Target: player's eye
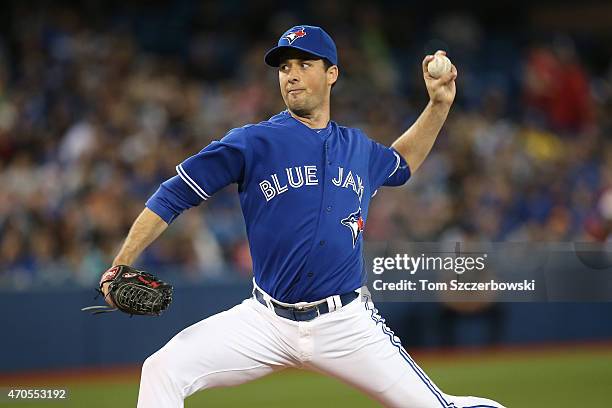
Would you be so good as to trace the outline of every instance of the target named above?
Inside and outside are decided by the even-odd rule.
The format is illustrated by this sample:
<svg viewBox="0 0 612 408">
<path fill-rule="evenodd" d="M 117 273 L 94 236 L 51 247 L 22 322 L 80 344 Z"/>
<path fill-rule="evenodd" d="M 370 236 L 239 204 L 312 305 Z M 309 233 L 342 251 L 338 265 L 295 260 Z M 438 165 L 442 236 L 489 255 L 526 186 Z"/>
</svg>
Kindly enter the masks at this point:
<svg viewBox="0 0 612 408">
<path fill-rule="evenodd" d="M 310 67 L 311 64 L 307 62 L 304 62 L 300 65 L 302 65 L 302 68 L 306 68 Z"/>
</svg>

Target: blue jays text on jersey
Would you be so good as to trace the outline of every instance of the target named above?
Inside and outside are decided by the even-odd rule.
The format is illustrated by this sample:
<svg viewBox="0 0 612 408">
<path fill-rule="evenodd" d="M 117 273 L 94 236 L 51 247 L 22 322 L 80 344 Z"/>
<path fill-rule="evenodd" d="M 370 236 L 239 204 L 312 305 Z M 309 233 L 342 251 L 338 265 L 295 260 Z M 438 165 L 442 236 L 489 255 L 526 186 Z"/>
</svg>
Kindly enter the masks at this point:
<svg viewBox="0 0 612 408">
<path fill-rule="evenodd" d="M 285 169 L 286 175 L 286 180 L 285 185 L 281 185 L 278 174 L 272 174 L 270 177 L 271 180 L 262 180 L 259 184 L 266 201 L 268 201 L 281 194 L 288 191 L 288 186 L 292 188 L 299 188 L 305 185 L 318 185 L 319 181 L 317 177 L 317 165 L 305 165 L 307 166 L 291 167 Z M 359 175 L 353 176 L 350 169 L 345 177 L 343 177 L 344 171 L 344 167 L 338 167 L 338 174 L 337 178 L 332 178 L 332 183 L 338 187 L 351 188 L 359 197 L 360 202 L 363 194 L 363 182 Z"/>
<path fill-rule="evenodd" d="M 352 291 L 365 284 L 365 274 L 362 253 L 362 233 L 367 219 L 369 200 L 381 185 L 396 186 L 405 183 L 411 175 L 405 160 L 394 150 L 369 139 L 361 130 L 340 126 L 331 120 L 326 129 L 314 130 L 303 124 L 284 111 L 261 123 L 231 130 L 224 138 L 209 145 L 177 166 L 178 175 L 163 183 L 155 194 L 146 203 L 147 207 L 169 223 L 184 210 L 197 205 L 228 184 L 237 183 L 253 264 L 254 279 L 258 286 L 279 301 L 288 303 L 309 302 Z"/>
</svg>

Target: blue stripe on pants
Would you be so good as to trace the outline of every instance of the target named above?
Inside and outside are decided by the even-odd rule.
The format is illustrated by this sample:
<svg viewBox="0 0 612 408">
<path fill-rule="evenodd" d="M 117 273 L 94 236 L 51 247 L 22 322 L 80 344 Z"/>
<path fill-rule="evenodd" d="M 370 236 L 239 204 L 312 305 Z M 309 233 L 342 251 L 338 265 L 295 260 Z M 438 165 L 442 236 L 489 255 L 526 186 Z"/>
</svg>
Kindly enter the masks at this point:
<svg viewBox="0 0 612 408">
<path fill-rule="evenodd" d="M 444 398 L 441 391 L 439 390 L 410 356 L 403 348 L 399 342 L 395 341 L 394 336 L 395 338 L 394 332 L 385 325 L 385 319 L 378 315 L 377 309 L 370 309 L 367 304 L 370 300 L 368 296 L 364 295 L 366 298 L 365 309 L 371 312 L 371 318 L 376 324 L 380 323 L 382 330 L 389 338 L 392 345 L 399 349 L 400 354 L 423 382 L 433 393 L 441 404 L 443 408 L 458 408 L 453 402 L 447 402 Z M 480 404 L 478 405 L 466 406 L 461 408 L 498 408 L 494 406 Z"/>
<path fill-rule="evenodd" d="M 422 371 L 417 367 L 415 362 L 411 359 L 403 349 L 400 343 L 397 343 L 394 339 L 394 333 L 387 328 L 384 322 L 384 319 L 379 316 L 376 309 L 371 309 L 368 307 L 369 297 L 365 294 L 366 300 L 365 306 L 366 310 L 371 311 L 371 319 L 377 324 L 381 324 L 382 331 L 389 337 L 392 345 L 399 349 L 400 354 L 415 372 L 421 380 L 433 393 L 441 404 L 443 408 L 447 408 L 454 407 L 445 400 L 440 391 L 436 389 L 436 388 Z"/>
</svg>

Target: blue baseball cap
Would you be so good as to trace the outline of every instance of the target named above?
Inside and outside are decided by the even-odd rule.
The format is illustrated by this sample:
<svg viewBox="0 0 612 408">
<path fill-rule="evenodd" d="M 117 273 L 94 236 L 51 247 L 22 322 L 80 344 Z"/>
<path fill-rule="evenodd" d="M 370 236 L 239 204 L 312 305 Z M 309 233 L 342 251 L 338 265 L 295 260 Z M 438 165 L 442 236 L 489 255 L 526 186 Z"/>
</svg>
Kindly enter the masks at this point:
<svg viewBox="0 0 612 408">
<path fill-rule="evenodd" d="M 331 64 L 336 65 L 338 63 L 336 46 L 333 40 L 322 28 L 316 26 L 300 25 L 287 30 L 280 38 L 277 46 L 269 50 L 264 57 L 265 63 L 273 67 L 278 67 L 280 63 L 280 57 L 282 52 L 287 49 L 295 49 L 303 51 L 318 57 L 327 59 Z"/>
</svg>

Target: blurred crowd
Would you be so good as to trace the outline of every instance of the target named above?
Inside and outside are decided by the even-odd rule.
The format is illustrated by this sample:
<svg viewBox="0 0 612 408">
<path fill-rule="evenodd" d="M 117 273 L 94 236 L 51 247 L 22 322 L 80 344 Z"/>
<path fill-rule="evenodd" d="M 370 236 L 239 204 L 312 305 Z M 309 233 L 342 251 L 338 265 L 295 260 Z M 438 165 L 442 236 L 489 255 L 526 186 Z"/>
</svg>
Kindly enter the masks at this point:
<svg viewBox="0 0 612 408">
<path fill-rule="evenodd" d="M 593 44 L 559 33 L 524 38 L 511 30 L 494 32 L 470 14 L 456 13 L 437 16 L 405 30 L 397 22 L 397 13 L 376 6 L 318 3 L 318 7 L 297 12 L 259 11 L 233 4 L 179 1 L 169 5 L 158 2 L 137 2 L 115 9 L 109 6 L 11 6 L 10 18 L 0 34 L 0 288 L 23 288 L 46 285 L 92 285 L 113 259 L 132 222 L 161 182 L 175 174 L 175 165 L 235 127 L 265 119 L 284 109 L 278 90 L 276 71 L 263 64 L 263 54 L 286 28 L 303 21 L 323 25 L 337 41 L 341 76 L 332 94 L 332 118 L 339 123 L 364 129 L 370 137 L 388 145 L 413 122 L 427 102 L 420 64 L 425 54 L 444 48 L 459 70 L 457 101 L 429 158 L 405 187 L 382 189 L 373 201 L 365 231 L 365 240 L 607 241 L 612 227 L 612 60 L 590 60 Z M 142 257 L 138 264 L 156 271 L 172 270 L 187 280 L 250 278 L 250 256 L 235 186 L 230 186 L 196 209 L 186 211 Z"/>
</svg>

